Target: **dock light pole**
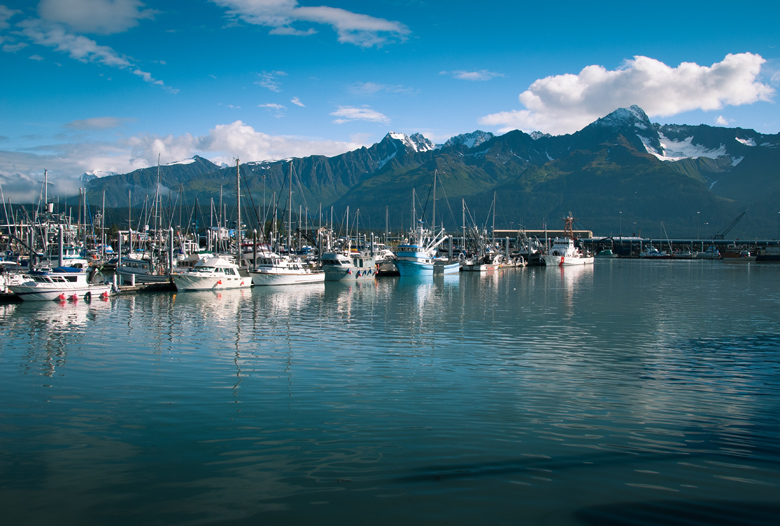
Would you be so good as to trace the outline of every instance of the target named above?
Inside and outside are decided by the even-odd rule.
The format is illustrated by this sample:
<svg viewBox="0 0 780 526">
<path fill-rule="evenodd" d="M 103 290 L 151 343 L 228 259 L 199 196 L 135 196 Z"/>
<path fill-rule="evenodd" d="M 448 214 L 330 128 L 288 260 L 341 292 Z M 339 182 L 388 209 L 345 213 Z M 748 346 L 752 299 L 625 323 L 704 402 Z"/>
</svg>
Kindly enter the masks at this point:
<svg viewBox="0 0 780 526">
<path fill-rule="evenodd" d="M 697 211 L 697 239 L 700 239 L 700 234 L 699 223 L 700 213 L 701 212 Z"/>
<path fill-rule="evenodd" d="M 619 228 L 621 240 L 622 240 L 622 211 L 619 211 L 619 222 L 620 228 Z"/>
</svg>

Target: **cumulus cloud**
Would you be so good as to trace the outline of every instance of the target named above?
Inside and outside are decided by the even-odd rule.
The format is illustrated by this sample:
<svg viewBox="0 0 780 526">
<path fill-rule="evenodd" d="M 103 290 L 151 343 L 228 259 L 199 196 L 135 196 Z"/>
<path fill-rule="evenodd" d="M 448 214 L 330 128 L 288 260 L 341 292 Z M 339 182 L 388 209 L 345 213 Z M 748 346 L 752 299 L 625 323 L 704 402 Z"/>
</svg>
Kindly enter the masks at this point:
<svg viewBox="0 0 780 526">
<path fill-rule="evenodd" d="M 383 114 L 372 109 L 366 106 L 358 108 L 356 107 L 340 106 L 337 110 L 329 114 L 338 118 L 332 122 L 336 124 L 342 124 L 354 121 L 363 121 L 383 123 L 389 123 L 390 119 Z"/>
<path fill-rule="evenodd" d="M 163 137 L 144 135 L 131 139 L 132 157 L 135 161 L 142 159 L 150 166 L 155 163 L 159 152 L 163 162 L 172 162 L 188 158 L 198 154 L 208 158 L 217 163 L 224 162 L 231 163 L 236 156 L 244 162 L 280 159 L 313 155 L 333 156 L 361 147 L 361 144 L 322 140 L 302 137 L 274 136 L 260 132 L 239 120 L 229 124 L 217 125 L 206 135 L 197 137 L 189 134 Z"/>
<path fill-rule="evenodd" d="M 393 40 L 404 40 L 410 31 L 403 23 L 356 13 L 343 9 L 324 6 L 312 7 L 301 7 L 296 0 L 211 0 L 215 4 L 227 8 L 229 15 L 240 19 L 247 23 L 273 28 L 270 33 L 294 35 L 310 35 L 316 32 L 313 28 L 304 29 L 296 28 L 293 24 L 312 23 L 331 26 L 336 30 L 339 41 L 365 47 L 380 46 Z"/>
<path fill-rule="evenodd" d="M 614 71 L 597 65 L 586 66 L 579 74 L 558 75 L 537 80 L 525 91 L 519 95 L 519 101 L 528 109 L 506 111 L 485 116 L 479 119 L 480 124 L 499 127 L 502 132 L 517 129 L 528 131 L 538 130 L 555 134 L 571 133 L 618 108 L 636 104 L 643 108 L 648 115 L 665 117 L 692 110 L 716 110 L 728 105 L 735 106 L 770 100 L 775 90 L 758 80 L 764 59 L 755 53 L 728 54 L 722 61 L 709 66 L 701 66 L 694 63 L 683 63 L 674 68 L 652 58 L 637 56 Z"/>
<path fill-rule="evenodd" d="M 11 197 L 15 203 L 34 202 L 40 190 L 43 168 L 47 167 L 51 179 L 56 185 L 53 191 L 54 195 L 68 196 L 78 194 L 78 179 L 84 172 L 96 170 L 123 173 L 156 165 L 159 153 L 161 163 L 166 164 L 199 155 L 218 163 L 233 163 L 236 156 L 243 162 L 281 159 L 314 155 L 333 156 L 365 146 L 360 141 L 340 142 L 307 137 L 267 135 L 240 121 L 227 124 L 217 125 L 205 135 L 197 136 L 192 134 L 164 135 L 141 134 L 112 143 L 64 143 L 41 145 L 34 150 L 21 152 L 0 149 L 0 182 L 6 197 Z M 75 123 L 85 123 L 91 119 L 84 119 Z"/>
<path fill-rule="evenodd" d="M 453 71 L 443 71 L 439 73 L 442 75 L 448 75 L 460 80 L 479 81 L 485 81 L 504 76 L 503 74 L 486 70 L 472 71 L 457 70 Z"/>
</svg>

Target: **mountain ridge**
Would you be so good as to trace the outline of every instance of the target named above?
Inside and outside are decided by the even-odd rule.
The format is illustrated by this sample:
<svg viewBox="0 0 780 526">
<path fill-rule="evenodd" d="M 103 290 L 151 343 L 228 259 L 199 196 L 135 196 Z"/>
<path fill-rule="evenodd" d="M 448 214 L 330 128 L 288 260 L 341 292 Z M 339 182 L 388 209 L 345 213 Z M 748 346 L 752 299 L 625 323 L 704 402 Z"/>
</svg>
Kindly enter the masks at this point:
<svg viewBox="0 0 780 526">
<path fill-rule="evenodd" d="M 514 130 L 500 136 L 478 130 L 456 136 L 437 146 L 420 134 L 389 133 L 378 143 L 332 157 L 312 156 L 281 161 L 257 161 L 241 164 L 243 194 L 266 199 L 283 193 L 291 163 L 296 177 L 292 207 L 308 209 L 311 216 L 318 207 L 360 210 L 363 225 L 383 225 L 391 209 L 393 229 L 410 226 L 412 189 L 421 201 L 414 206 L 423 211 L 434 171 L 439 171 L 442 188 L 436 198 L 462 199 L 479 216 L 492 206 L 493 192 L 499 192 L 503 216 L 499 223 L 537 227 L 542 223 L 551 225 L 571 209 L 590 229 L 617 235 L 619 217 L 660 234 L 662 222 L 669 228 L 689 234 L 698 229 L 694 224 L 705 213 L 709 224 L 726 224 L 739 210 L 752 209 L 740 225 L 745 234 L 767 233 L 776 218 L 768 213 L 775 205 L 771 197 L 780 192 L 780 135 L 768 135 L 740 128 L 653 124 L 639 106 L 620 108 L 572 134 L 557 136 Z M 216 197 L 221 193 L 226 202 L 235 202 L 235 167 L 222 168 L 196 155 L 191 162 L 160 166 L 160 178 L 165 191 L 187 204 Z M 109 206 L 128 206 L 128 190 L 135 207 L 156 190 L 157 166 L 87 182 L 90 200 L 105 191 Z M 448 211 L 447 228 L 457 229 L 460 219 Z"/>
</svg>

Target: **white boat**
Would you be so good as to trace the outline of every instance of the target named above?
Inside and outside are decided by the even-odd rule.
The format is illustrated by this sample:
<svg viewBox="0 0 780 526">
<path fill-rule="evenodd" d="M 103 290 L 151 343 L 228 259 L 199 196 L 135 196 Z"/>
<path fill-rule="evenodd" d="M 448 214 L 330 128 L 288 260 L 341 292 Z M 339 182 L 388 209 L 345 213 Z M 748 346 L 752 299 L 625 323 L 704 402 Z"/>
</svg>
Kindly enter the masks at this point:
<svg viewBox="0 0 780 526">
<path fill-rule="evenodd" d="M 177 289 L 181 291 L 188 290 L 217 290 L 247 288 L 252 285 L 252 280 L 247 276 L 242 276 L 239 272 L 239 267 L 234 263 L 222 257 L 213 257 L 200 260 L 189 270 L 171 275 Z"/>
<path fill-rule="evenodd" d="M 357 281 L 374 280 L 377 274 L 377 269 L 375 260 L 373 256 L 360 253 L 352 253 L 348 256 L 339 252 L 324 253 L 321 262 L 321 267 L 325 274 L 325 281 Z"/>
<path fill-rule="evenodd" d="M 325 272 L 313 269 L 306 265 L 299 259 L 272 253 L 266 253 L 258 257 L 258 264 L 254 269 L 249 271 L 253 285 L 258 286 L 289 285 L 325 282 Z"/>
<path fill-rule="evenodd" d="M 90 279 L 97 274 L 88 274 L 85 270 L 68 267 L 57 267 L 53 269 L 30 271 L 23 276 L 21 283 L 8 285 L 8 289 L 24 301 L 31 301 L 72 300 L 96 298 L 100 296 L 107 297 L 112 292 L 112 284 L 104 282 L 92 283 Z"/>
<path fill-rule="evenodd" d="M 465 271 L 484 272 L 496 270 L 502 267 L 505 259 L 502 254 L 487 253 L 480 257 L 475 256 L 469 257 L 465 257 L 461 264 L 461 270 Z"/>
<path fill-rule="evenodd" d="M 564 267 L 567 266 L 576 266 L 594 264 L 594 257 L 583 253 L 574 243 L 573 224 L 575 220 L 570 213 L 564 220 L 565 224 L 564 229 L 564 237 L 554 239 L 552 248 L 543 257 L 545 265 L 549 267 L 556 266 Z"/>
<path fill-rule="evenodd" d="M 594 257 L 583 254 L 582 251 L 575 247 L 573 239 L 566 237 L 564 238 L 555 238 L 552 247 L 549 252 L 543 256 L 544 261 L 546 266 L 574 266 L 585 265 L 594 263 Z"/>
<path fill-rule="evenodd" d="M 639 258 L 656 259 L 671 259 L 672 255 L 665 251 L 660 250 L 651 244 L 640 254 Z"/>
</svg>

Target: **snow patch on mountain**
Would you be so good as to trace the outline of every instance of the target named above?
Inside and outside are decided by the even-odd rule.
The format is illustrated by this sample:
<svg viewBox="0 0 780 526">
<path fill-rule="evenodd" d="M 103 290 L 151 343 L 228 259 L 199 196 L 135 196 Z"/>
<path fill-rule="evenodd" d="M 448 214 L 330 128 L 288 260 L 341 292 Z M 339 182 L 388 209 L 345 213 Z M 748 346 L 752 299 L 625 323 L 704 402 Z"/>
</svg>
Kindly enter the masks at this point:
<svg viewBox="0 0 780 526">
<path fill-rule="evenodd" d="M 650 129 L 651 125 L 645 112 L 639 106 L 633 105 L 628 108 L 619 108 L 608 115 L 602 118 L 597 119 L 592 125 L 602 127 L 623 127 L 632 125 L 639 129 Z"/>
<path fill-rule="evenodd" d="M 530 136 L 533 140 L 537 140 L 543 138 L 552 137 L 552 135 L 538 131 L 533 131 L 530 135 Z"/>
<path fill-rule="evenodd" d="M 746 146 L 755 147 L 756 145 L 755 140 L 751 138 L 747 139 L 739 138 L 741 137 L 736 137 L 735 139 L 739 142 Z"/>
<path fill-rule="evenodd" d="M 397 153 L 397 150 L 387 157 L 377 162 L 378 166 L 377 170 L 378 169 L 380 169 L 391 160 L 396 157 Z"/>
<path fill-rule="evenodd" d="M 95 170 L 86 172 L 79 177 L 79 181 L 83 183 L 87 183 L 93 180 L 100 178 L 118 175 L 118 172 L 108 172 L 101 170 Z"/>
<path fill-rule="evenodd" d="M 177 161 L 165 164 L 164 166 L 185 165 L 191 164 L 195 162 L 195 158 L 189 158 L 191 159 L 180 160 L 182 161 Z"/>
<path fill-rule="evenodd" d="M 408 136 L 402 133 L 388 132 L 387 136 L 404 144 L 406 148 L 416 152 L 423 152 L 433 150 L 435 149 L 435 145 L 421 134 L 417 133 Z"/>
<path fill-rule="evenodd" d="M 641 138 L 648 152 L 663 161 L 677 161 L 688 158 L 697 158 L 704 157 L 712 159 L 716 159 L 727 154 L 725 146 L 722 143 L 719 148 L 714 150 L 708 149 L 701 145 L 693 144 L 693 137 L 689 137 L 681 141 L 677 141 L 667 138 L 663 133 L 659 132 L 658 137 L 663 150 L 660 152 L 650 146 L 645 138 Z"/>
</svg>

